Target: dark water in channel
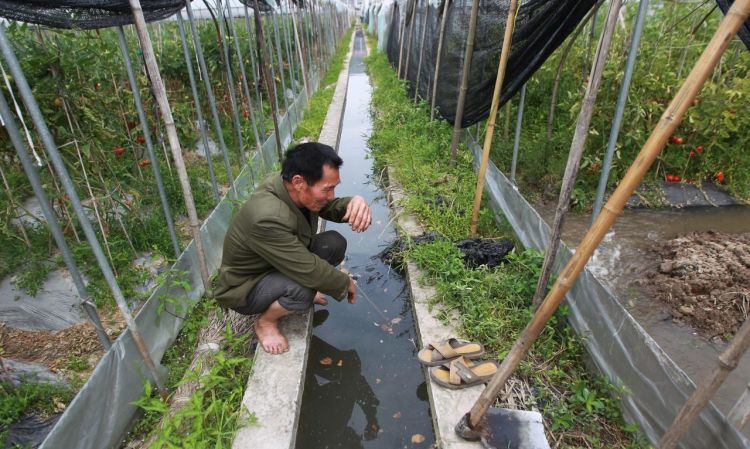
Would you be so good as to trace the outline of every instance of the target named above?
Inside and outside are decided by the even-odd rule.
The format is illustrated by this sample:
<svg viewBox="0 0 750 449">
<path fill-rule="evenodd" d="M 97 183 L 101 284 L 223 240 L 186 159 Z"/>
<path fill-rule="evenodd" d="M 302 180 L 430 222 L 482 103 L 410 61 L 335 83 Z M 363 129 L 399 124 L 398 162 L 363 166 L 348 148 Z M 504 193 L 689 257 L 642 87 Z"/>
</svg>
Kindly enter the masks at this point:
<svg viewBox="0 0 750 449">
<path fill-rule="evenodd" d="M 374 257 L 396 238 L 383 192 L 373 180 L 372 160 L 368 158 L 366 138 L 371 128 L 369 109 L 371 89 L 363 60 L 366 50 L 362 34 L 358 30 L 350 66 L 350 77 L 339 153 L 345 162 L 341 170 L 341 183 L 336 192 L 337 196 L 361 195 L 370 203 L 373 213 L 372 225 L 365 233 L 353 233 L 347 225 L 327 223 L 326 230 L 337 230 L 347 238 L 348 246 L 344 267 L 358 279 L 359 290 L 356 305 L 330 300 L 327 307 L 315 306 L 314 328 L 307 368 L 296 449 L 322 449 L 326 448 L 365 449 L 428 448 L 435 442 L 424 376 L 416 357 L 416 334 L 408 288 L 403 277 Z M 423 435 L 424 441 L 418 444 L 411 443 L 414 434 Z"/>
</svg>

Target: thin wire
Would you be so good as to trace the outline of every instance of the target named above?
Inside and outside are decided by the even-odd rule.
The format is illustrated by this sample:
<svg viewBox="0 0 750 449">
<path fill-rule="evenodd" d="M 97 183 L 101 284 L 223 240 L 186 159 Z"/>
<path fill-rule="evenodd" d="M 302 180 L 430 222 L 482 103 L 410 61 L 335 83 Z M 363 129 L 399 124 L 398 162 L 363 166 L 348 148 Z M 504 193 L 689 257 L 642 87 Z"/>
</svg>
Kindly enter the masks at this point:
<svg viewBox="0 0 750 449">
<path fill-rule="evenodd" d="M 372 306 L 382 317 L 384 319 L 386 323 L 390 322 L 390 319 L 384 315 L 384 314 L 367 295 L 359 286 L 355 280 L 355 285 L 364 298 L 369 302 Z"/>
</svg>

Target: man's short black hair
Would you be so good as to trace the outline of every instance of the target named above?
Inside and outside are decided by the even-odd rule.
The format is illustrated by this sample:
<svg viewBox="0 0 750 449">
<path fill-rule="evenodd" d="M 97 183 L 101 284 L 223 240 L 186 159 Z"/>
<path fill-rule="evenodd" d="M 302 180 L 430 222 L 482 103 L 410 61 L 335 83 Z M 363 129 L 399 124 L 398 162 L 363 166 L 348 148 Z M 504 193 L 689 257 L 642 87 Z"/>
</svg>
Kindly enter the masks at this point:
<svg viewBox="0 0 750 449">
<path fill-rule="evenodd" d="M 282 164 L 281 175 L 284 181 L 290 182 L 295 175 L 300 175 L 304 178 L 308 185 L 312 185 L 318 182 L 323 176 L 323 167 L 327 165 L 338 170 L 344 162 L 336 153 L 332 147 L 318 142 L 309 142 L 307 143 L 299 144 L 287 151 L 284 160 Z"/>
</svg>

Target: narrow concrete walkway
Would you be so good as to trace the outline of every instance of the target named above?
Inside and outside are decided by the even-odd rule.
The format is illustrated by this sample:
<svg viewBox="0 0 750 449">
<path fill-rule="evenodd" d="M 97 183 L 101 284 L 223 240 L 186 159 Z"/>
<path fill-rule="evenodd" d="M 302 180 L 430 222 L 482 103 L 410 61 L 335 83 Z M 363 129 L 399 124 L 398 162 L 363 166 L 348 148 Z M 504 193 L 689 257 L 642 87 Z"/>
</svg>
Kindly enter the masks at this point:
<svg viewBox="0 0 750 449">
<path fill-rule="evenodd" d="M 292 315 L 282 320 L 280 327 L 290 343 L 290 351 L 280 355 L 271 355 L 263 351 L 259 344 L 256 351 L 253 370 L 249 378 L 242 403 L 243 419 L 249 419 L 246 425 L 238 429 L 233 445 L 233 449 L 294 449 L 299 418 L 299 412 L 312 328 L 312 311 L 306 313 Z M 348 83 L 349 66 L 354 40 L 353 34 L 348 53 L 338 79 L 335 92 L 318 141 L 337 148 L 345 106 Z"/>
</svg>

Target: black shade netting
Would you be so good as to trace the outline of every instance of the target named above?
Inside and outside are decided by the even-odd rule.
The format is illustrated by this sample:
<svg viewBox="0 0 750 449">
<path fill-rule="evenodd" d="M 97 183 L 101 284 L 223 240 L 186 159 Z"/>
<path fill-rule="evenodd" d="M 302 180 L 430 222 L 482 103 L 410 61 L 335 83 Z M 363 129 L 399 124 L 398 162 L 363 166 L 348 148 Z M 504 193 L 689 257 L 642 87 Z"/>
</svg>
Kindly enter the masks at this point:
<svg viewBox="0 0 750 449">
<path fill-rule="evenodd" d="M 743 25 L 740 29 L 737 34 L 746 47 L 750 50 L 750 18 Z M 729 9 L 734 2 L 731 0 L 716 0 L 716 3 L 725 15 Z"/>
<path fill-rule="evenodd" d="M 513 96 L 575 28 L 597 0 L 530 0 L 523 1 L 516 18 L 511 48 L 501 95 L 501 105 Z M 431 100 L 443 5 L 430 5 L 424 0 L 419 0 L 413 22 L 411 15 L 414 0 L 407 3 L 396 3 L 390 26 L 387 53 L 392 64 L 397 67 L 402 52 L 402 71 L 410 82 L 411 93 L 418 89 L 420 98 Z M 506 0 L 480 0 L 479 5 L 476 34 L 462 122 L 463 128 L 488 118 L 495 83 L 510 1 Z M 454 0 L 448 8 L 437 88 L 436 107 L 443 118 L 454 123 L 472 4 L 472 0 Z M 399 38 L 404 19 L 406 24 L 402 51 Z M 421 48 L 422 31 L 426 25 L 424 44 Z M 399 8 L 406 9 L 406 15 Z M 409 49 L 409 39 L 413 40 Z"/>
<path fill-rule="evenodd" d="M 267 13 L 273 11 L 274 7 L 270 4 L 274 0 L 268 0 L 268 2 L 265 0 L 257 0 L 258 10 L 262 13 Z M 256 0 L 240 0 L 240 2 L 250 8 L 255 9 L 256 5 Z M 301 0 L 294 1 L 292 2 L 302 7 Z"/>
<path fill-rule="evenodd" d="M 74 29 L 95 29 L 116 26 L 128 25 L 134 22 L 132 10 L 128 0 L 0 0 L 0 16 L 7 19 L 57 28 Z M 184 0 L 142 0 L 141 4 L 146 22 L 150 22 L 163 19 L 172 15 L 185 6 Z"/>
</svg>

